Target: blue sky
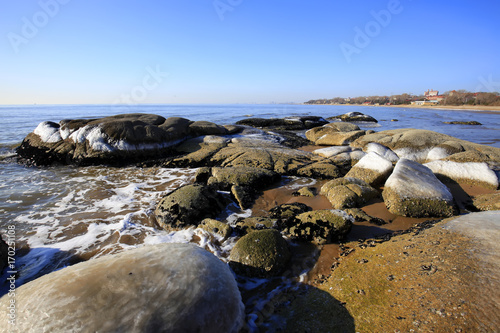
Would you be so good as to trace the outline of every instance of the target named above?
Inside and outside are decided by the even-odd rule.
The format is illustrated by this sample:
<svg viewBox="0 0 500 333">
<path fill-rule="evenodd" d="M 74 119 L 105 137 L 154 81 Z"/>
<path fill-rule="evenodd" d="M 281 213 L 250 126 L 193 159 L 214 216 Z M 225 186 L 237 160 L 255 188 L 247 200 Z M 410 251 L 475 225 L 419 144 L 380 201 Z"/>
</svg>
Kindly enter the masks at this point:
<svg viewBox="0 0 500 333">
<path fill-rule="evenodd" d="M 166 0 L 162 1 L 98 0 L 0 0 L 0 104 L 217 103 L 303 102 L 310 99 L 370 95 L 387 95 L 407 92 L 417 94 L 431 88 L 442 92 L 453 89 L 500 91 L 500 2 L 488 0 L 468 1 L 384 0 L 347 1 L 327 0 L 307 1 L 289 0 Z"/>
</svg>

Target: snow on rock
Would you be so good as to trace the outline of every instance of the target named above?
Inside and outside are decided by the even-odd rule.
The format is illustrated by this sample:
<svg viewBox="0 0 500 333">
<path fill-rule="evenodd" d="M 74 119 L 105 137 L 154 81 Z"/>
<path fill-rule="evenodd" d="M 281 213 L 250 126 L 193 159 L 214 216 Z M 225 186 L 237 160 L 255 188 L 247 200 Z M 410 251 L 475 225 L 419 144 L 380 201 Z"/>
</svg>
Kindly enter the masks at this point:
<svg viewBox="0 0 500 333">
<path fill-rule="evenodd" d="M 434 217 L 451 216 L 455 213 L 453 196 L 447 187 L 439 181 L 430 169 L 425 166 L 413 161 L 406 159 L 400 159 L 396 165 L 393 172 L 386 182 L 384 190 L 382 194 L 386 205 L 391 213 L 398 215 L 413 217 Z"/>
<path fill-rule="evenodd" d="M 191 244 L 178 244 L 169 243 L 147 246 L 83 262 L 43 276 L 16 289 L 16 325 L 11 327 L 14 332 L 26 332 L 39 331 L 41 327 L 48 332 L 125 332 L 238 332 L 242 325 L 245 315 L 240 293 L 233 275 L 228 266 L 206 250 Z M 0 299 L 0 316 L 7 318 L 11 298 L 6 295 Z"/>
<path fill-rule="evenodd" d="M 331 147 L 323 148 L 314 150 L 313 153 L 318 155 L 324 157 L 328 158 L 345 152 L 352 152 L 352 148 L 348 146 L 333 146 Z"/>
<path fill-rule="evenodd" d="M 365 146 L 365 152 L 367 153 L 374 152 L 386 159 L 392 162 L 397 162 L 399 159 L 398 155 L 392 151 L 392 150 L 385 146 L 381 144 L 373 142 L 369 143 Z"/>
<path fill-rule="evenodd" d="M 472 162 L 462 163 L 451 161 L 435 161 L 423 164 L 430 169 L 435 174 L 448 177 L 458 182 L 463 182 L 474 183 L 493 189 L 497 189 L 499 185 L 499 181 L 495 172 L 488 167 L 487 163 Z"/>
<path fill-rule="evenodd" d="M 346 175 L 346 177 L 351 177 L 360 179 L 373 186 L 384 182 L 393 170 L 393 166 L 392 162 L 386 159 L 378 154 L 374 152 L 369 152 L 356 163 Z"/>
<path fill-rule="evenodd" d="M 428 152 L 427 156 L 427 160 L 430 161 L 434 161 L 446 158 L 447 157 L 450 155 L 447 150 L 441 147 L 434 147 Z"/>
<path fill-rule="evenodd" d="M 54 143 L 62 140 L 62 137 L 59 131 L 59 124 L 58 124 L 52 122 L 46 121 L 41 123 L 35 128 L 34 133 L 35 134 L 39 136 L 43 142 L 52 143 Z"/>
</svg>

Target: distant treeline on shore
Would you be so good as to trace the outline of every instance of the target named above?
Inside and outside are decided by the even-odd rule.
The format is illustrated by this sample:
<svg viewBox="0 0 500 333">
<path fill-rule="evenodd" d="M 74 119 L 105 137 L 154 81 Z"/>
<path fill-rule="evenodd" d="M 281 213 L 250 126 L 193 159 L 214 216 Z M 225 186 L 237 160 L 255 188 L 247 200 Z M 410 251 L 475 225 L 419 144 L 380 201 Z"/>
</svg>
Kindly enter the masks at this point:
<svg viewBox="0 0 500 333">
<path fill-rule="evenodd" d="M 500 93 L 496 92 L 479 92 L 475 93 L 464 90 L 446 92 L 441 95 L 431 97 L 422 95 L 415 95 L 406 93 L 398 95 L 384 96 L 366 96 L 343 98 L 345 97 L 337 97 L 329 99 L 308 100 L 305 104 L 347 104 L 370 105 L 396 105 L 415 104 L 415 102 L 428 101 L 433 101 L 437 104 L 454 106 L 467 105 L 500 106 Z"/>
</svg>

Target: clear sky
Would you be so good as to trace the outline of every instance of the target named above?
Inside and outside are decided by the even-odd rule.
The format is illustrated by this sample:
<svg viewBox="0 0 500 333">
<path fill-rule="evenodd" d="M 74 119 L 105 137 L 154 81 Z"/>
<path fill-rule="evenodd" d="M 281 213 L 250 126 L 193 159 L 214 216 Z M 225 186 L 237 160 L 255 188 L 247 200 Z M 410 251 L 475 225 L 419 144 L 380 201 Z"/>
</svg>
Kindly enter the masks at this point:
<svg viewBox="0 0 500 333">
<path fill-rule="evenodd" d="M 462 1 L 390 0 L 341 1 L 337 0 L 161 0 L 153 1 L 111 0 L 0 0 L 0 104 L 217 103 L 303 102 L 310 99 L 408 93 L 421 94 L 428 89 L 441 90 L 466 89 L 472 91 L 500 91 L 500 2 L 495 0 Z"/>
</svg>

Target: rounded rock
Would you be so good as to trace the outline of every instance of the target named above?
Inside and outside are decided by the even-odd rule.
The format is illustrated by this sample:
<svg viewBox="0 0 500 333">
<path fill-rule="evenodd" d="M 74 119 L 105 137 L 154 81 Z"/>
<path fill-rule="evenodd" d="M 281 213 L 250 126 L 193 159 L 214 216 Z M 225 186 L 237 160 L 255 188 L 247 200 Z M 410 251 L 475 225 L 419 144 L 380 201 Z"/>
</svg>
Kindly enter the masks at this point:
<svg viewBox="0 0 500 333">
<path fill-rule="evenodd" d="M 43 276 L 16 289 L 16 332 L 27 332 L 38 331 L 42 328 L 49 332 L 238 332 L 244 320 L 244 308 L 236 282 L 228 266 L 206 250 L 190 244 L 160 244 L 131 250 L 80 263 Z M 0 315 L 6 319 L 10 298 L 6 294 L 0 301 Z"/>
</svg>

